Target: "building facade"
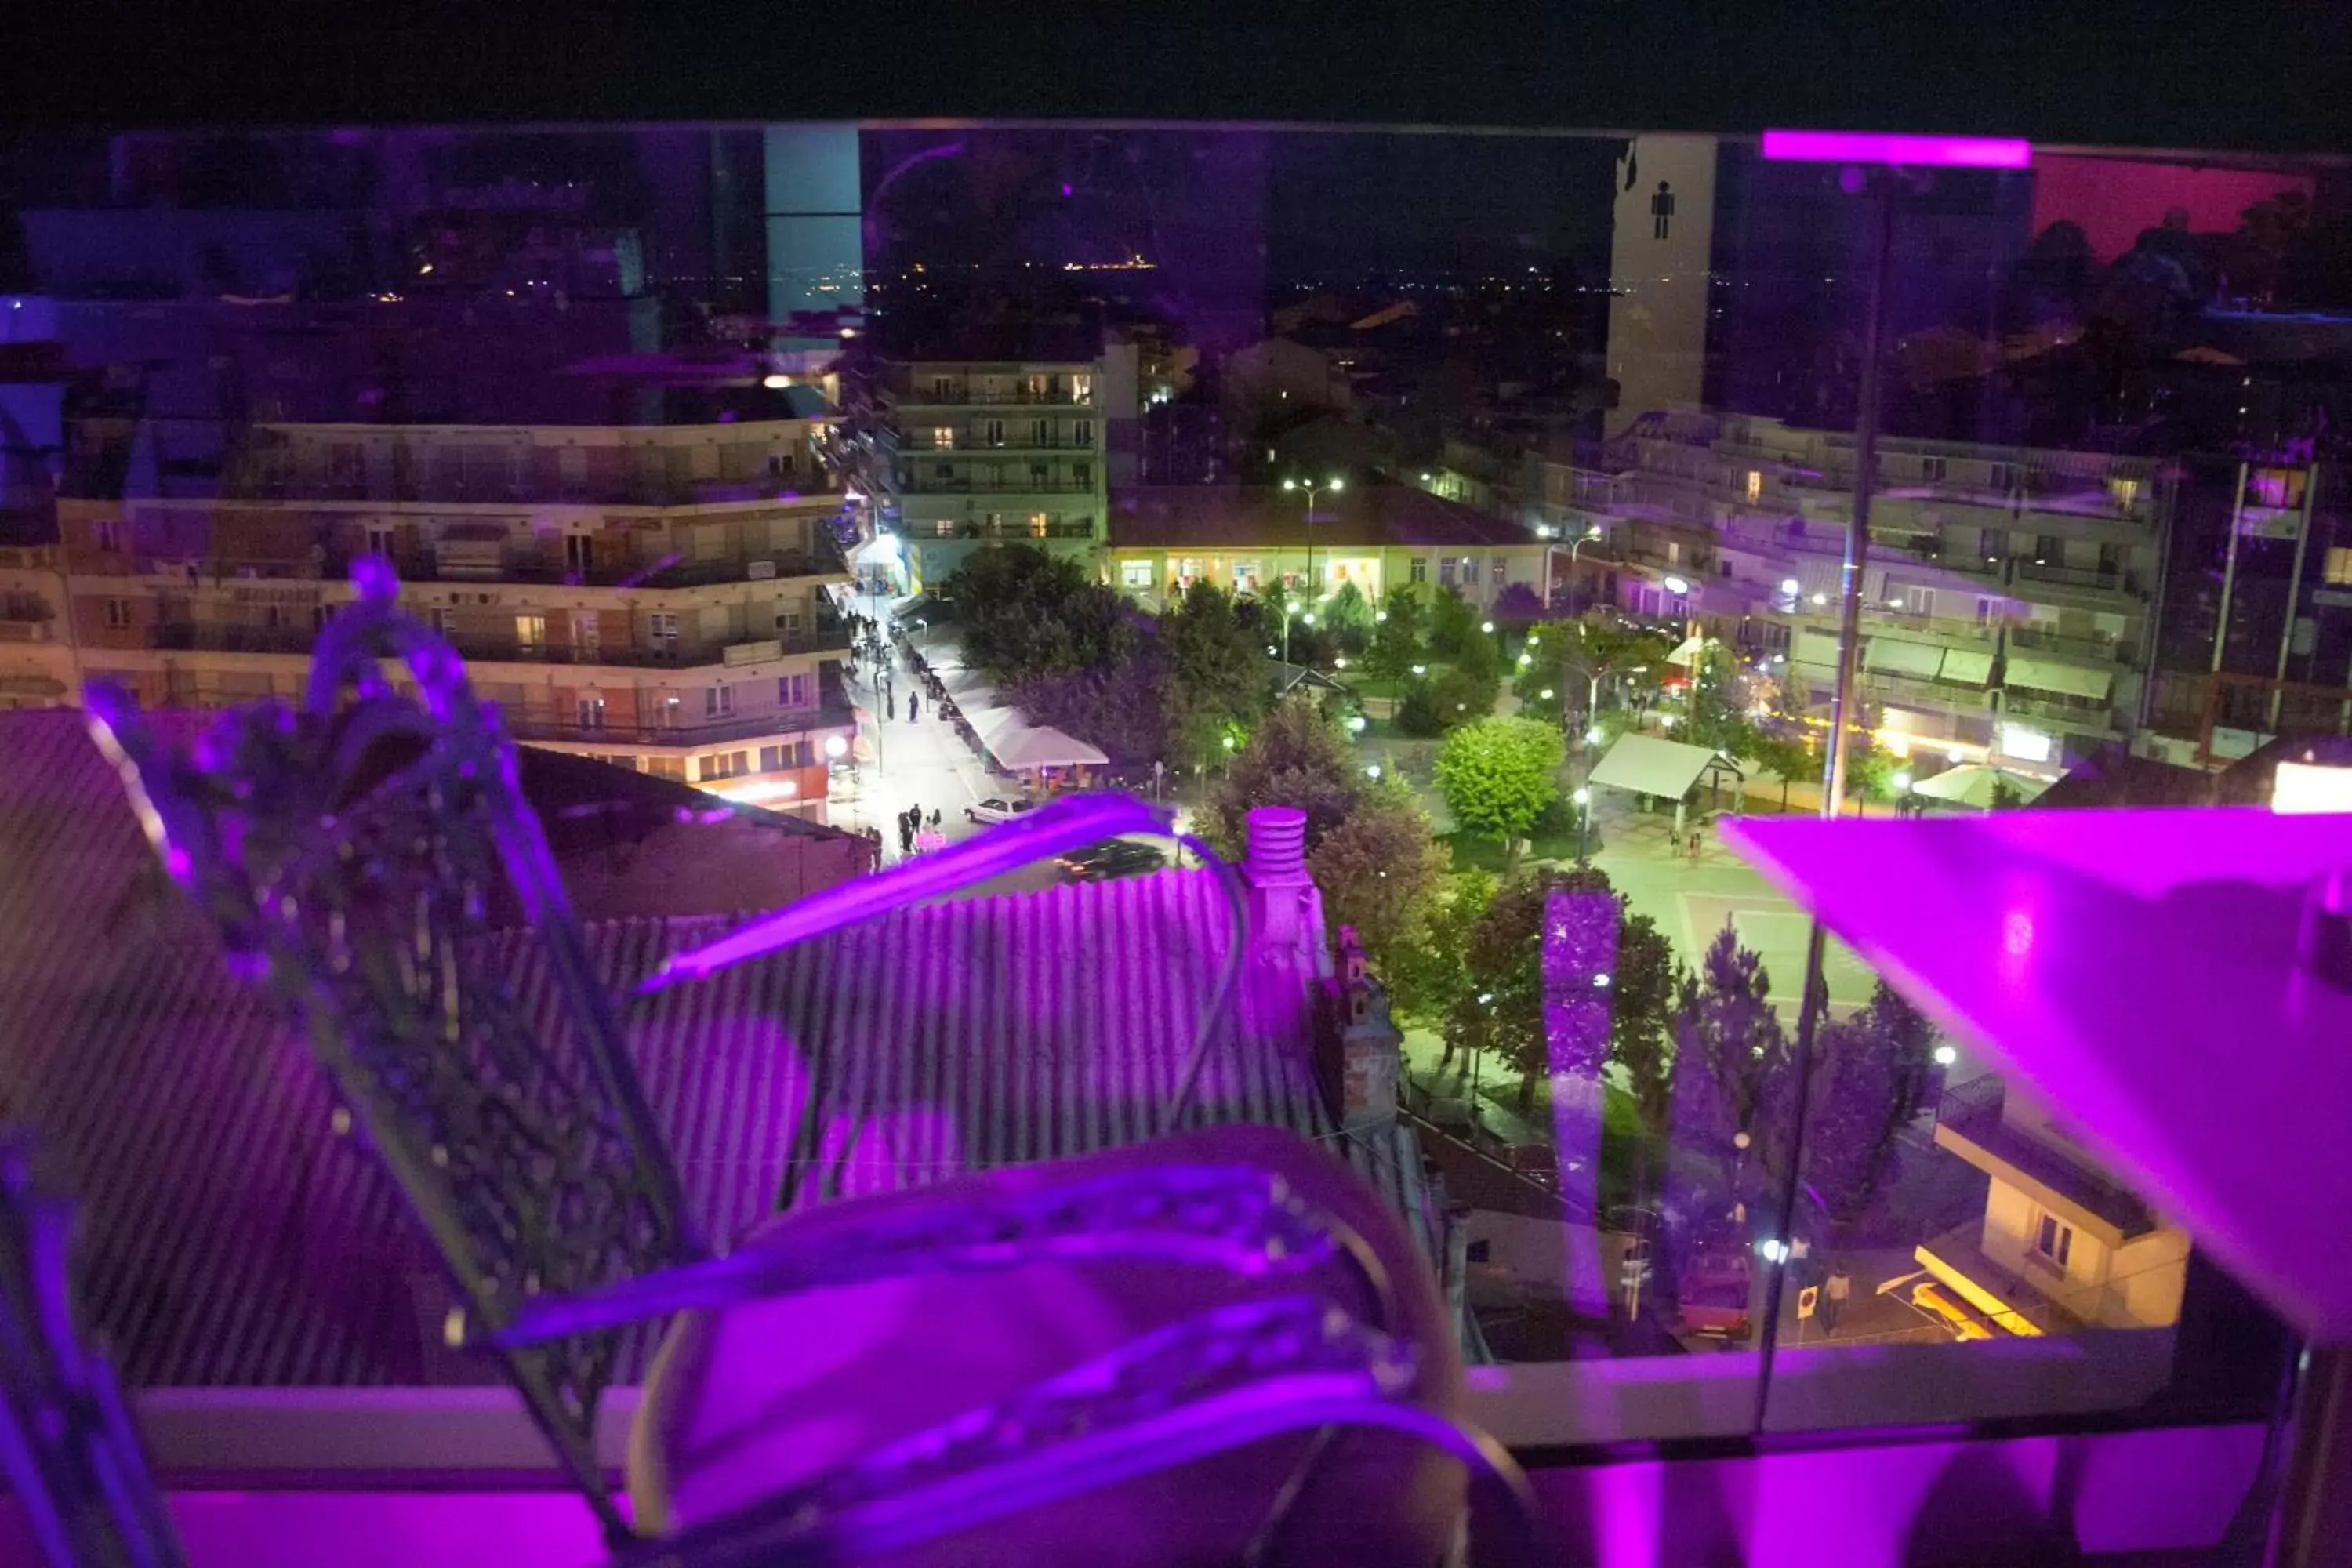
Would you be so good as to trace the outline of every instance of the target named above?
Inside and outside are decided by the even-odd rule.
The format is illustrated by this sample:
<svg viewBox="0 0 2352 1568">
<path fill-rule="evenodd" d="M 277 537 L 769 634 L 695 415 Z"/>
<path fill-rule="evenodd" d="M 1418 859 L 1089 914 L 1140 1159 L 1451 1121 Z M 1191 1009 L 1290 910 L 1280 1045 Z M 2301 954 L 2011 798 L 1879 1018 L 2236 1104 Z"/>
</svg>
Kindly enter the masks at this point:
<svg viewBox="0 0 2352 1568">
<path fill-rule="evenodd" d="M 1974 1309 L 2013 1334 L 2065 1333 L 2086 1328 L 2162 1328 L 2179 1321 L 2190 1239 L 2114 1179 L 2044 1114 L 1988 1076 L 1948 1091 L 1939 1110 L 1935 1144 L 1990 1176 L 1984 1214 L 1916 1247 L 1916 1261 Z"/>
<path fill-rule="evenodd" d="M 847 577 L 833 529 L 841 503 L 822 475 L 819 419 L 635 427 L 278 426 L 251 430 L 215 496 L 142 499 L 69 483 L 58 503 L 60 617 L 76 664 L 66 701 L 89 679 L 113 679 L 152 706 L 206 708 L 301 691 L 316 633 L 352 595 L 352 563 L 368 554 L 388 559 L 401 578 L 403 602 L 466 655 L 477 689 L 499 703 L 517 738 L 782 805 L 824 798 L 828 739 L 855 733 L 836 658 L 848 643 L 826 590 Z"/>
<path fill-rule="evenodd" d="M 1562 548 L 1519 526 L 1406 485 L 1374 482 L 1313 495 L 1276 486 L 1160 488 L 1125 494 L 1111 518 L 1106 572 L 1112 584 L 1149 605 L 1162 605 L 1199 580 L 1236 594 L 1260 594 L 1278 584 L 1293 593 L 1328 595 L 1349 584 L 1373 602 L 1402 584 L 1458 590 L 1473 605 L 1487 610 L 1514 584 L 1541 597 L 1549 555 Z"/>
<path fill-rule="evenodd" d="M 2169 516 L 2169 486 L 2154 458 L 1890 438 L 1881 443 L 1864 599 L 1861 696 L 1887 744 L 2053 773 L 2137 729 Z M 1834 681 L 1845 527 L 1853 498 L 1853 438 L 1750 416 L 1651 412 L 1609 445 L 1602 467 L 1545 464 L 1536 507 L 1542 523 L 1572 539 L 1598 527 L 1614 555 L 1617 602 L 1637 614 L 1698 624 L 1775 673 L 1790 712 L 1822 709 Z"/>
<path fill-rule="evenodd" d="M 1092 563 L 1104 537 L 1108 495 L 1101 371 L 1096 360 L 924 360 L 884 363 L 871 384 L 873 461 L 866 468 L 877 485 L 883 525 L 903 535 L 907 590 L 941 583 L 975 550 L 992 542 L 1029 541 Z"/>
</svg>

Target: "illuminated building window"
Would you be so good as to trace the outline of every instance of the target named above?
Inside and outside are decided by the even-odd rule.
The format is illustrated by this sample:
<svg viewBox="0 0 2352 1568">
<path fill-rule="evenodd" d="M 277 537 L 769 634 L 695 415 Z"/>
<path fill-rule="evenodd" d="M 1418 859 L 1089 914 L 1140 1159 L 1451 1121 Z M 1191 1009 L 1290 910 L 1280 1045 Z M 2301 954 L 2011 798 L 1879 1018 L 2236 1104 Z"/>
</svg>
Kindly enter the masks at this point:
<svg viewBox="0 0 2352 1568">
<path fill-rule="evenodd" d="M 2326 583 L 2337 585 L 2352 584 L 2352 547 L 2330 547 L 2326 552 L 2324 569 Z"/>
<path fill-rule="evenodd" d="M 936 447 L 951 450 L 956 445 L 956 432 L 952 426 L 938 426 L 931 431 L 931 444 Z"/>
<path fill-rule="evenodd" d="M 1746 473 L 1745 500 L 1752 504 L 1760 502 L 1763 475 L 1760 470 L 1750 469 Z"/>
<path fill-rule="evenodd" d="M 1152 585 L 1154 575 L 1152 564 L 1149 559 L 1130 559 L 1121 563 L 1121 584 L 1123 587 L 1135 590 L 1149 590 Z"/>
<path fill-rule="evenodd" d="M 1029 531 L 1034 537 L 1045 537 L 1049 531 L 1049 515 L 1042 510 L 1029 514 Z"/>
</svg>

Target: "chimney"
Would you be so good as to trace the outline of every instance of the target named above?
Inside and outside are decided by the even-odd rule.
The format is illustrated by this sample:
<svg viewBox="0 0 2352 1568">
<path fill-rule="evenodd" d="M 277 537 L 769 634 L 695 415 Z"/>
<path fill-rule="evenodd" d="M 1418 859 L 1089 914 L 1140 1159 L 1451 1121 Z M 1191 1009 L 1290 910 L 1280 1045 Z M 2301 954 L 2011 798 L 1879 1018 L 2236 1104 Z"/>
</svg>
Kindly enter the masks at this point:
<svg viewBox="0 0 2352 1568">
<path fill-rule="evenodd" d="M 1338 1049 L 1333 1099 L 1344 1130 L 1385 1129 L 1395 1121 L 1402 1067 L 1401 1035 L 1391 1021 L 1384 993 L 1369 973 L 1352 928 L 1340 928 L 1338 973 L 1328 986 L 1335 1002 Z"/>
<path fill-rule="evenodd" d="M 1296 808 L 1271 805 L 1253 808 L 1246 818 L 1247 857 L 1242 871 L 1247 886 L 1252 942 L 1260 953 L 1286 962 L 1305 963 L 1316 973 L 1328 975 L 1319 895 L 1305 866 L 1306 816 Z"/>
</svg>

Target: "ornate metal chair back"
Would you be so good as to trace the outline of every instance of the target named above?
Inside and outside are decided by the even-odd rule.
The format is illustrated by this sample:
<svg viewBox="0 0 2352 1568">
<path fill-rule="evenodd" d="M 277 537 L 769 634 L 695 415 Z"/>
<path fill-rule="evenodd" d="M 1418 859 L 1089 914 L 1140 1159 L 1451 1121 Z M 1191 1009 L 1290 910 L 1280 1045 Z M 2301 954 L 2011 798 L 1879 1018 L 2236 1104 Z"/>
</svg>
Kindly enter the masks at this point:
<svg viewBox="0 0 2352 1568">
<path fill-rule="evenodd" d="M 536 1297 L 583 1293 L 704 1256 L 684 1214 L 678 1180 L 651 1117 L 537 820 L 520 799 L 515 757 L 494 708 L 474 698 L 456 653 L 433 633 L 397 613 L 389 569 L 368 562 L 357 575 L 362 593 L 321 634 L 302 708 L 264 703 L 226 715 L 186 757 L 161 744 L 119 691 L 93 690 L 91 713 L 170 871 L 195 895 L 239 964 L 268 986 L 332 1083 L 338 1131 L 355 1129 L 424 1223 L 457 1296 L 445 1333 L 452 1345 L 491 1339 Z M 533 1416 L 610 1530 L 624 1528 L 593 1442 L 599 1398 L 614 1376 L 624 1330 L 498 1350 Z M 488 952 L 491 899 L 503 878 L 546 955 L 559 1007 L 552 1026 L 529 1014 Z M 415 695 L 395 689 L 384 661 L 404 664 Z"/>
</svg>

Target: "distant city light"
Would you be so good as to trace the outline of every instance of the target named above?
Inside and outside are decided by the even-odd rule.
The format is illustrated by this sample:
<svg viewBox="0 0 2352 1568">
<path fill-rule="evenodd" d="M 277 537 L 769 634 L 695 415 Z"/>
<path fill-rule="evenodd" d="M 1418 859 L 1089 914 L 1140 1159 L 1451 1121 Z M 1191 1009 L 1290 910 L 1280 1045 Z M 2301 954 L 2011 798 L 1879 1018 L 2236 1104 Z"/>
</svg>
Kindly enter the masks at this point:
<svg viewBox="0 0 2352 1568">
<path fill-rule="evenodd" d="M 1364 715 L 1359 714 L 1350 717 L 1348 721 L 1348 728 L 1353 733 L 1360 735 L 1367 728 L 1368 721 Z"/>
<path fill-rule="evenodd" d="M 1235 748 L 1235 740 L 1231 734 L 1222 737 L 1222 744 L 1224 749 L 1230 751 Z"/>
<path fill-rule="evenodd" d="M 824 752 L 829 759 L 837 760 L 846 753 L 847 743 L 845 738 L 837 733 L 827 737 L 824 742 Z"/>
<path fill-rule="evenodd" d="M 1379 764 L 1374 763 L 1367 765 L 1364 771 L 1368 777 L 1376 781 L 1381 776 L 1381 770 Z"/>
<path fill-rule="evenodd" d="M 1955 1047 L 1946 1044 L 1936 1047 L 1933 1053 L 1933 1058 L 1936 1065 L 1942 1067 L 1950 1067 L 1958 1061 L 1958 1052 Z"/>
<path fill-rule="evenodd" d="M 1346 669 L 1348 661 L 1344 656 L 1335 656 L 1333 662 L 1336 669 Z"/>
<path fill-rule="evenodd" d="M 1549 540 L 1553 535 L 1553 530 L 1547 524 L 1538 524 L 1534 531 L 1536 537 L 1539 539 Z"/>
<path fill-rule="evenodd" d="M 1947 755 L 1948 762 L 1957 764 L 1963 763 L 1966 759 L 1966 752 L 1962 748 L 1955 746 L 1948 751 Z"/>
<path fill-rule="evenodd" d="M 1780 591 L 1782 595 L 1793 597 L 1801 592 L 1801 584 L 1796 578 L 1784 578 L 1780 584 Z"/>
<path fill-rule="evenodd" d="M 1893 787 L 1899 793 L 1907 793 L 1913 787 L 1914 780 L 1913 776 L 1908 771 L 1899 771 L 1892 775 L 1891 782 Z"/>
<path fill-rule="evenodd" d="M 1591 799 L 1591 790 L 1587 787 L 1580 786 L 1572 793 L 1572 799 L 1575 804 L 1580 806 L 1588 805 Z"/>
<path fill-rule="evenodd" d="M 1599 745 L 1605 738 L 1604 731 L 1596 726 L 1589 729 L 1584 734 L 1588 744 Z"/>
<path fill-rule="evenodd" d="M 1376 623 L 1385 624 L 1389 618 L 1388 613 L 1384 609 L 1376 612 L 1375 618 Z"/>
<path fill-rule="evenodd" d="M 1310 612 L 1302 614 L 1299 617 L 1303 625 L 1312 627 L 1316 623 L 1315 616 Z"/>
<path fill-rule="evenodd" d="M 1482 621 L 1480 628 L 1483 634 L 1492 635 L 1496 629 L 1495 623 L 1490 620 Z"/>
<path fill-rule="evenodd" d="M 785 388 L 791 384 L 790 377 L 780 374 L 771 374 L 762 378 L 761 384 L 764 389 L 776 390 Z"/>
<path fill-rule="evenodd" d="M 1679 595 L 1686 595 L 1689 591 L 1689 585 L 1686 580 L 1677 575 L 1667 575 L 1663 580 L 1663 585 L 1669 594 Z"/>
<path fill-rule="evenodd" d="M 1539 693 L 1539 700 L 1546 701 L 1553 700 L 1556 694 L 1554 689 L 1548 687 L 1541 689 Z"/>
<path fill-rule="evenodd" d="M 1524 668 L 1531 667 L 1533 661 L 1532 656 L 1523 651 L 1517 658 L 1517 663 L 1519 668 Z"/>
<path fill-rule="evenodd" d="M 1426 675 L 1426 665 L 1416 663 L 1411 667 L 1411 673 L 1417 677 Z"/>
<path fill-rule="evenodd" d="M 1811 595 L 1811 602 L 1814 606 L 1825 606 L 1828 601 L 1826 594 L 1817 592 Z"/>
</svg>

